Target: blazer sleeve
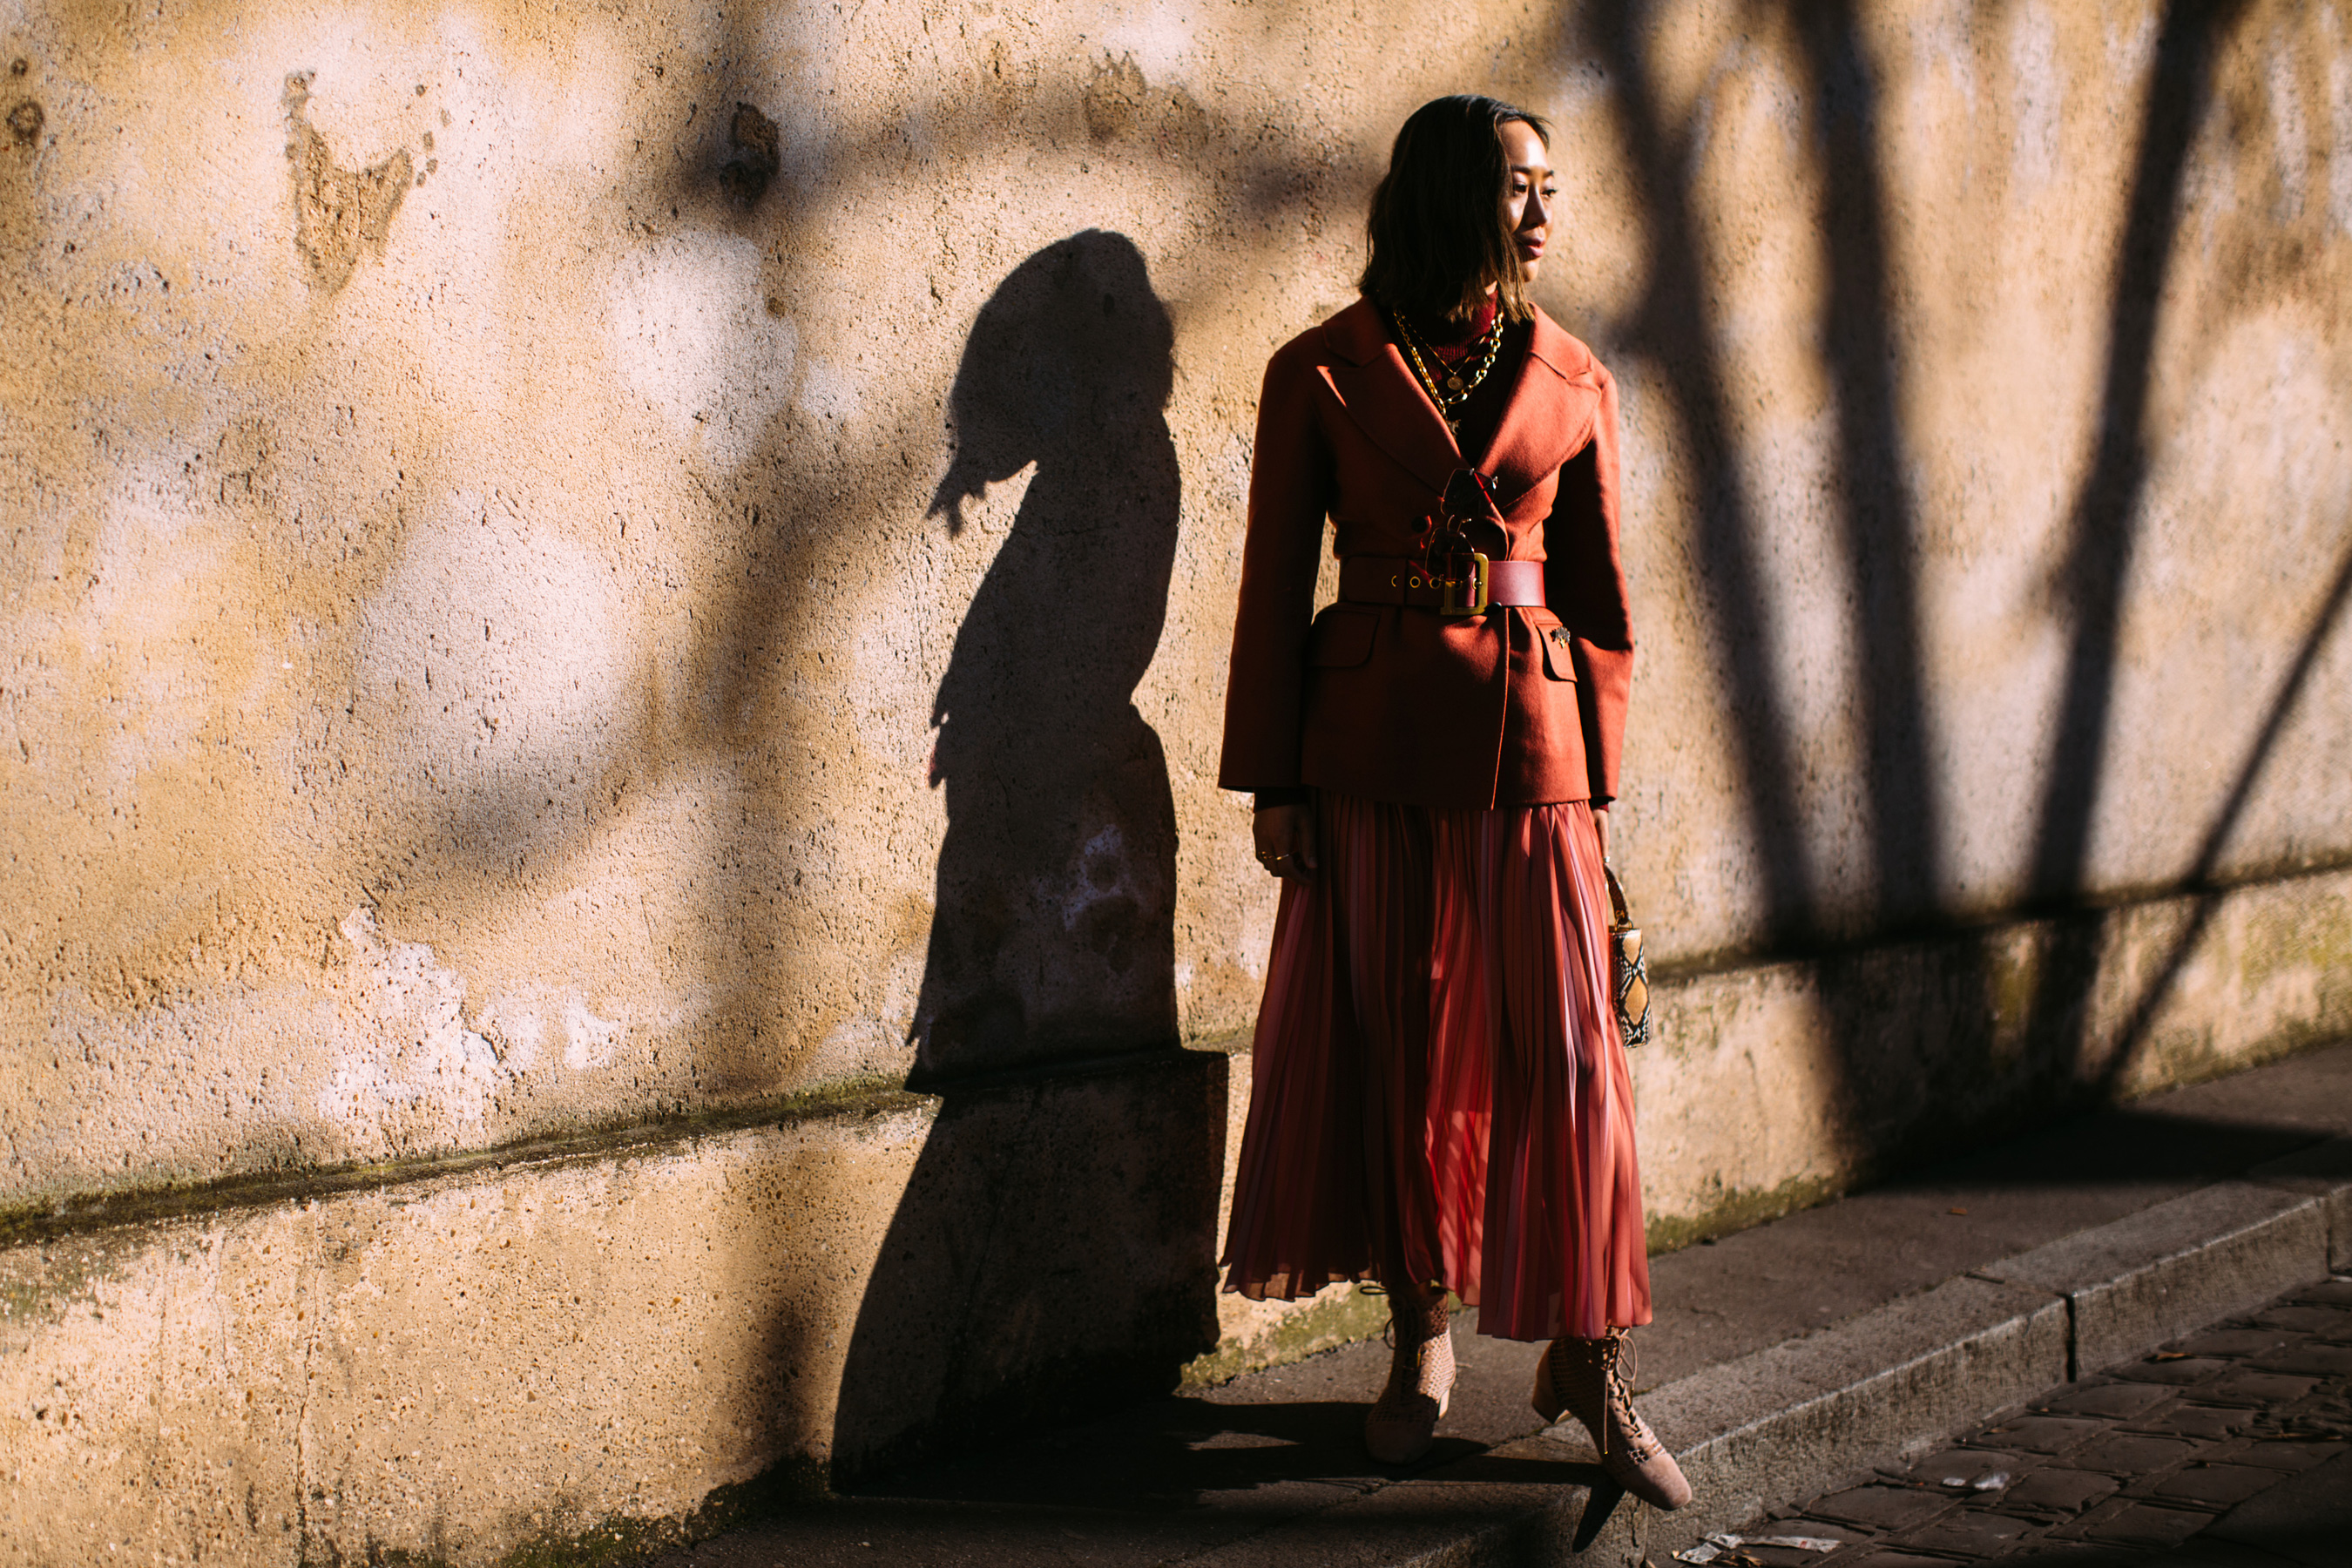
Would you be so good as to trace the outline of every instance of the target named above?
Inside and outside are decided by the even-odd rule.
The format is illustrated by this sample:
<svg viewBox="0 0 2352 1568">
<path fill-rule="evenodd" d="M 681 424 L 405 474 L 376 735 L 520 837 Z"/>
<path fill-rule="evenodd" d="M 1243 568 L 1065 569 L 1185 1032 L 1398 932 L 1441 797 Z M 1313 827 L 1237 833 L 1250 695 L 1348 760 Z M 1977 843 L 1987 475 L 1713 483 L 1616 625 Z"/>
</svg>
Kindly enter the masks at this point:
<svg viewBox="0 0 2352 1568">
<path fill-rule="evenodd" d="M 1248 498 L 1246 542 L 1230 665 L 1219 784 L 1234 790 L 1276 789 L 1299 784 L 1305 646 L 1311 622 L 1320 549 L 1335 482 L 1332 455 L 1316 412 L 1317 376 L 1308 338 L 1301 338 L 1275 355 L 1262 386 Z"/>
<path fill-rule="evenodd" d="M 1618 795 L 1622 745 L 1634 655 L 1621 553 L 1618 398 L 1612 376 L 1596 363 L 1601 394 L 1591 440 L 1563 468 L 1552 512 L 1545 523 L 1547 602 L 1571 634 L 1591 795 L 1595 807 L 1606 806 Z"/>
</svg>

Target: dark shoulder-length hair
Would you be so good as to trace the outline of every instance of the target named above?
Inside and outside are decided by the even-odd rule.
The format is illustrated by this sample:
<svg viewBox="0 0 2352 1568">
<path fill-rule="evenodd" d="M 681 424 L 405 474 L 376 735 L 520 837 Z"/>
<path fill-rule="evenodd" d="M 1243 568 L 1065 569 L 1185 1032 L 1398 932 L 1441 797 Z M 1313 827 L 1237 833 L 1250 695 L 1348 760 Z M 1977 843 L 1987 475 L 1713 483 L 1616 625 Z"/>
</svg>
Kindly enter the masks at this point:
<svg viewBox="0 0 2352 1568">
<path fill-rule="evenodd" d="M 1388 171 L 1373 194 L 1368 223 L 1369 258 L 1359 286 L 1367 298 L 1391 310 L 1437 320 L 1464 320 L 1475 315 L 1491 284 L 1502 310 L 1511 320 L 1529 320 L 1533 308 L 1526 295 L 1514 237 L 1501 207 L 1509 174 L 1500 133 L 1504 124 L 1524 122 L 1549 146 L 1550 128 L 1541 117 L 1506 102 L 1480 95 L 1458 94 L 1432 100 L 1412 113 L 1397 133 Z"/>
</svg>

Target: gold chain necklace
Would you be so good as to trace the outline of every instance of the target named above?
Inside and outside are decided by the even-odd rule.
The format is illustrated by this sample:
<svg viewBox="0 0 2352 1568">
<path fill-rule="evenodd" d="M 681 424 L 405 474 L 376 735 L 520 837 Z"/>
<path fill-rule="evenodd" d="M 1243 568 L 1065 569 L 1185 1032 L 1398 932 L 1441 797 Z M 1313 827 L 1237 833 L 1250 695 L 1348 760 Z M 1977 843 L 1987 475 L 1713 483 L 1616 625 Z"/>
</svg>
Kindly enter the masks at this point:
<svg viewBox="0 0 2352 1568">
<path fill-rule="evenodd" d="M 1491 323 L 1463 363 L 1449 372 L 1400 310 L 1395 316 L 1412 369 L 1451 429 L 1458 429 L 1460 416 L 1456 411 L 1469 398 L 1493 367 L 1502 342 L 1505 316 L 1498 308 Z M 1444 372 L 1443 381 L 1432 369 L 1433 363 L 1437 372 Z"/>
</svg>

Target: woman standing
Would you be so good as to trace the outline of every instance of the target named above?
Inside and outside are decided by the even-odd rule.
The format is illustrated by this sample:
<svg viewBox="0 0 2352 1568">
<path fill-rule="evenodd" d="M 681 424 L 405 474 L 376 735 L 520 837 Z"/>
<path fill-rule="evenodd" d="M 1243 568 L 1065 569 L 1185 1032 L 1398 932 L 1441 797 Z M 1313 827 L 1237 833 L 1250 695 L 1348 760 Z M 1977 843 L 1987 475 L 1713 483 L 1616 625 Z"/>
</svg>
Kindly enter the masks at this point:
<svg viewBox="0 0 2352 1568">
<path fill-rule="evenodd" d="M 1590 1428 L 1610 1475 L 1656 1507 L 1680 1507 L 1690 1488 L 1632 1406 L 1621 1359 L 1623 1331 L 1651 1319 L 1629 1076 L 1612 1006 L 1603 868 L 1633 655 L 1618 546 L 1617 409 L 1612 380 L 1590 352 L 1528 300 L 1546 252 L 1553 195 L 1544 122 L 1493 99 L 1457 95 L 1425 104 L 1404 123 L 1372 204 L 1362 300 L 1280 349 L 1262 389 L 1220 784 L 1255 792 L 1257 857 L 1283 883 L 1226 1256 L 1228 1290 L 1294 1300 L 1338 1280 L 1377 1279 L 1391 1300 L 1394 1365 L 1365 1429 L 1374 1457 L 1402 1464 L 1426 1451 L 1454 1378 L 1444 1291 L 1480 1307 L 1480 1332 L 1551 1343 L 1535 1365 L 1533 1405 L 1549 1420 L 1570 1411 Z M 1335 524 L 1339 602 L 1312 615 L 1325 518 Z"/>
</svg>

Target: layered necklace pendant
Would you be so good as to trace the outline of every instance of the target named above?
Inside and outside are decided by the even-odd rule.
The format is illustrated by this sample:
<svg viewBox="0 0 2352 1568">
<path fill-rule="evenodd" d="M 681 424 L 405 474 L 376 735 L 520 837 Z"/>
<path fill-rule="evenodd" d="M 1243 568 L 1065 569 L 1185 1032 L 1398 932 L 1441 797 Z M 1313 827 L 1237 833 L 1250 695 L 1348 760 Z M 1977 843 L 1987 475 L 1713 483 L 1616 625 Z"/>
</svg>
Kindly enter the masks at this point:
<svg viewBox="0 0 2352 1568">
<path fill-rule="evenodd" d="M 1458 433 L 1462 406 L 1492 370 L 1501 345 L 1506 318 L 1497 309 L 1493 319 L 1459 364 L 1449 368 L 1439 359 L 1435 352 L 1401 310 L 1394 313 L 1410 366 L 1449 427 Z"/>
</svg>

